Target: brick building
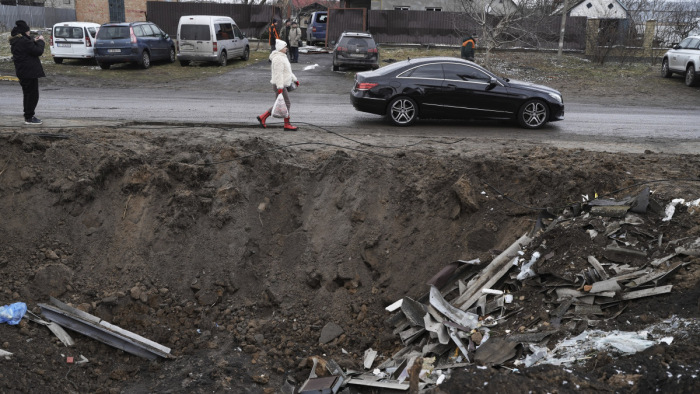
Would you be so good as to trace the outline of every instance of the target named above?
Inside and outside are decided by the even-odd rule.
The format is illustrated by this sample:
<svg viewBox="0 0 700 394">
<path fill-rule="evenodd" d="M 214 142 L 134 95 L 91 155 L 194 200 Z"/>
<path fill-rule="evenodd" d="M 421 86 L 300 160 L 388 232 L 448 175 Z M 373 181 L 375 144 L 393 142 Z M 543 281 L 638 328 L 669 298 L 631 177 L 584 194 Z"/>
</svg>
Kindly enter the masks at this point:
<svg viewBox="0 0 700 394">
<path fill-rule="evenodd" d="M 87 21 L 101 24 L 109 22 L 121 22 L 146 21 L 147 0 L 75 0 L 76 17 L 78 21 Z"/>
</svg>

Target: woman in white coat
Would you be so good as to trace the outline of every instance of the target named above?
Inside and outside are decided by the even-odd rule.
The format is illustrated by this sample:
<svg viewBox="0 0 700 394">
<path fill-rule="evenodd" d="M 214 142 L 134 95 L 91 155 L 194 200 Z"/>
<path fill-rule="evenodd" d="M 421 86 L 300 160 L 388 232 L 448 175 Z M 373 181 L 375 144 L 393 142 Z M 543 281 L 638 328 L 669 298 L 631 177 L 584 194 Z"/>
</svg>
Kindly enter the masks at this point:
<svg viewBox="0 0 700 394">
<path fill-rule="evenodd" d="M 289 89 L 293 84 L 299 87 L 299 81 L 292 72 L 290 62 L 287 56 L 288 47 L 285 41 L 277 39 L 275 45 L 276 50 L 271 53 L 269 57 L 271 64 L 271 83 L 277 95 L 282 94 L 288 111 L 291 109 L 291 103 L 288 94 Z M 263 114 L 256 118 L 263 128 L 266 128 L 266 119 L 271 115 L 272 107 Z M 299 129 L 292 125 L 289 117 L 284 118 L 284 129 L 291 131 Z"/>
</svg>

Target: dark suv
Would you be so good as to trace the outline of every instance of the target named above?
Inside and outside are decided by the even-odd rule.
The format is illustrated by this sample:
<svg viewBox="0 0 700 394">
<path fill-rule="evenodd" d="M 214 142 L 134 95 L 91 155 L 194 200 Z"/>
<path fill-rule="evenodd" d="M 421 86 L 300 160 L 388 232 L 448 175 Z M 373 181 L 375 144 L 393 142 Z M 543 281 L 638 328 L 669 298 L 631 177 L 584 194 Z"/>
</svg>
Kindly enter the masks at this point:
<svg viewBox="0 0 700 394">
<path fill-rule="evenodd" d="M 359 67 L 375 69 L 379 68 L 378 59 L 378 48 L 371 34 L 359 32 L 343 32 L 333 50 L 333 71 L 338 71 L 340 67 Z"/>
<path fill-rule="evenodd" d="M 162 60 L 174 62 L 176 58 L 175 45 L 171 38 L 156 25 L 150 22 L 133 22 L 129 23 L 110 23 L 104 24 L 99 28 L 95 43 L 95 58 L 100 67 L 104 69 L 109 69 L 111 64 L 129 62 L 133 62 L 145 69 L 150 67 L 151 61 Z"/>
</svg>

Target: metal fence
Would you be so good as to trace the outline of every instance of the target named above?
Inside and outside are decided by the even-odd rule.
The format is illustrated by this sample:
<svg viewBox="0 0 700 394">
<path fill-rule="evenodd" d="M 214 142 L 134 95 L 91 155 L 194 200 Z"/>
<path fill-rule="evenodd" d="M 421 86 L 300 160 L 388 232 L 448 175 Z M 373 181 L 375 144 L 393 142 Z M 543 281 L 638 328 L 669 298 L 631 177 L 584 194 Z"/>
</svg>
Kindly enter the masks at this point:
<svg viewBox="0 0 700 394">
<path fill-rule="evenodd" d="M 76 13 L 74 9 L 59 8 L 9 5 L 0 5 L 0 32 L 10 31 L 15 25 L 16 20 L 25 20 L 29 26 L 33 28 L 44 28 L 51 27 L 56 23 L 67 21 L 76 21 Z"/>
<path fill-rule="evenodd" d="M 280 10 L 276 7 L 264 5 L 236 4 L 201 3 L 178 3 L 155 1 L 147 1 L 147 20 L 153 22 L 171 36 L 175 37 L 180 17 L 186 15 L 207 15 L 228 16 L 234 19 L 239 28 L 249 37 L 261 37 L 267 34 L 267 27 L 273 18 L 281 20 Z"/>
</svg>

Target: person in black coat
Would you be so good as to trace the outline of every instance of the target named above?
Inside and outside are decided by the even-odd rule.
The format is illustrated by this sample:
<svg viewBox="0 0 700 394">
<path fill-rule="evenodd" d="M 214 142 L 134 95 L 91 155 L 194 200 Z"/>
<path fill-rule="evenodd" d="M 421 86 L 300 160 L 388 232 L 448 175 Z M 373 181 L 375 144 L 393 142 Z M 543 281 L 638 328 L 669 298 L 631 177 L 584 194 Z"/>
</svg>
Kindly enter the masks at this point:
<svg viewBox="0 0 700 394">
<path fill-rule="evenodd" d="M 39 89 L 38 78 L 45 76 L 40 59 L 44 51 L 45 45 L 42 34 L 33 40 L 29 34 L 30 28 L 26 22 L 22 20 L 17 20 L 16 25 L 12 30 L 9 40 L 11 48 L 12 58 L 15 66 L 16 74 L 23 91 L 23 100 L 25 124 L 42 124 L 42 121 L 35 117 L 35 110 L 37 106 L 39 98 Z"/>
</svg>

